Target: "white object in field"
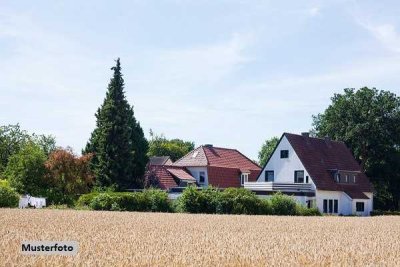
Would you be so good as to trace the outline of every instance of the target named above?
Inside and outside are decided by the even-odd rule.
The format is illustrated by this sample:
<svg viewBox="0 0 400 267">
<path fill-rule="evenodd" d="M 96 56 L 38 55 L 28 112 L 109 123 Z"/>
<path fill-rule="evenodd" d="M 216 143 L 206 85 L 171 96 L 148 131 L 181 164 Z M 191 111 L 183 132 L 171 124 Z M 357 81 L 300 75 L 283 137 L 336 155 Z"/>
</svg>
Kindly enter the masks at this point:
<svg viewBox="0 0 400 267">
<path fill-rule="evenodd" d="M 41 208 L 45 206 L 46 206 L 46 200 L 45 198 L 35 197 L 30 197 L 29 199 L 29 203 L 30 205 L 35 207 L 36 208 Z"/>
<path fill-rule="evenodd" d="M 29 205 L 29 197 L 25 196 L 21 197 L 20 196 L 19 203 L 19 208 L 27 208 Z"/>
<path fill-rule="evenodd" d="M 27 208 L 30 206 L 32 206 L 36 208 L 41 208 L 46 206 L 46 199 L 41 197 L 33 197 L 29 195 L 23 195 L 25 196 L 21 196 L 19 202 L 19 208 Z"/>
</svg>

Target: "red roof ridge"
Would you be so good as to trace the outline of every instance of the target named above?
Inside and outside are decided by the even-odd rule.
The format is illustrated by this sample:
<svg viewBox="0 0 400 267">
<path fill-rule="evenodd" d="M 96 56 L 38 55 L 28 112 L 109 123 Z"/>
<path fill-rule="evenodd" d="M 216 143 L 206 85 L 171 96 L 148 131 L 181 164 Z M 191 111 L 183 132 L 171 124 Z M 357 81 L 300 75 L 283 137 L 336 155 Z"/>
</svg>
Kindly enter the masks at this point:
<svg viewBox="0 0 400 267">
<path fill-rule="evenodd" d="M 252 160 L 246 156 L 238 150 L 233 148 L 227 148 L 211 146 L 206 146 L 202 145 L 203 149 L 204 151 L 204 147 L 208 148 L 221 149 L 225 150 L 236 151 L 238 153 L 254 165 L 258 168 L 260 168 L 261 169 L 262 167 Z M 205 154 L 207 161 L 208 164 L 206 165 L 209 165 L 209 161 L 208 160 L 206 152 Z M 219 167 L 216 165 L 211 165 L 214 166 Z"/>
</svg>

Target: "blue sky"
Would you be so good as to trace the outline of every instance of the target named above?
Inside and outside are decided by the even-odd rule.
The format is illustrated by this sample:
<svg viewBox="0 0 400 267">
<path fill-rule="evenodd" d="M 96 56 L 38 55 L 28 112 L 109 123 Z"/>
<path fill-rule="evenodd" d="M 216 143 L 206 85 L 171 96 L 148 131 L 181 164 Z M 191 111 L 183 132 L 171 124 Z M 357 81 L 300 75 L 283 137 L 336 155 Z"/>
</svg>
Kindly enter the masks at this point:
<svg viewBox="0 0 400 267">
<path fill-rule="evenodd" d="M 216 0 L 100 1 L 10 1 L 0 0 L 0 125 L 20 123 L 23 128 L 33 132 L 55 135 L 59 145 L 73 147 L 78 153 L 83 148 L 95 125 L 94 114 L 104 98 L 114 59 L 120 56 L 126 85 L 126 95 L 147 136 L 150 128 L 169 137 L 195 141 L 196 145 L 210 143 L 219 146 L 236 148 L 255 160 L 258 150 L 265 139 L 287 132 L 298 133 L 311 129 L 312 115 L 323 111 L 330 104 L 330 97 L 344 88 L 368 86 L 400 93 L 400 3 L 396 1 L 263 1 Z"/>
</svg>

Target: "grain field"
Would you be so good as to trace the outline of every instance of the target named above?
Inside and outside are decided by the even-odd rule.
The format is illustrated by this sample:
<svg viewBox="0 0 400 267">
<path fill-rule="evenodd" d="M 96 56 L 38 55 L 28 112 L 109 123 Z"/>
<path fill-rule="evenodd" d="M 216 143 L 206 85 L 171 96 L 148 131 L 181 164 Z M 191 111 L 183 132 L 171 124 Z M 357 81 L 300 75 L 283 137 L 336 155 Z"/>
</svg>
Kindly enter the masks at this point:
<svg viewBox="0 0 400 267">
<path fill-rule="evenodd" d="M 400 266 L 400 217 L 380 217 L 366 218 L 344 217 L 295 217 L 206 215 L 82 211 L 66 210 L 32 210 L 0 209 L 0 266 L 7 266 L 132 266 L 137 265 L 144 266 L 263 266 L 268 265 L 305 266 Z M 78 241 L 80 247 L 77 256 L 31 256 L 21 255 L 21 242 L 25 240 L 67 240 Z"/>
</svg>

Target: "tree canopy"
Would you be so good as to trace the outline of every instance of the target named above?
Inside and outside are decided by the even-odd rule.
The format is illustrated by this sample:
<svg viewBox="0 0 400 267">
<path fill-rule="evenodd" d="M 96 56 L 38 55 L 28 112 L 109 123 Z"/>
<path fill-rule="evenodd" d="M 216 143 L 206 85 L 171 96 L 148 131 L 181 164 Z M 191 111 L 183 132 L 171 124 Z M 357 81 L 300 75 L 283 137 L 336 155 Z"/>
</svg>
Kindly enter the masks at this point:
<svg viewBox="0 0 400 267">
<path fill-rule="evenodd" d="M 345 89 L 343 94 L 336 94 L 331 98 L 332 102 L 328 108 L 321 114 L 314 116 L 313 127 L 317 136 L 322 137 L 327 136 L 335 140 L 344 141 L 351 150 L 375 186 L 376 194 L 376 203 L 378 208 L 389 209 L 399 209 L 400 202 L 400 98 L 393 93 L 386 91 L 378 91 L 377 89 L 364 87 L 358 90 L 352 89 Z"/>
<path fill-rule="evenodd" d="M 163 135 L 157 135 L 150 132 L 151 139 L 149 142 L 149 148 L 148 155 L 149 157 L 156 156 L 168 156 L 174 161 L 182 157 L 188 153 L 193 150 L 195 145 L 194 142 L 188 141 L 184 141 L 180 139 L 168 139 Z"/>
<path fill-rule="evenodd" d="M 100 187 L 106 187 L 115 185 L 119 189 L 143 187 L 143 176 L 148 159 L 147 155 L 148 145 L 147 141 L 144 136 L 142 128 L 135 118 L 133 109 L 126 99 L 124 91 L 124 82 L 121 71 L 120 59 L 116 59 L 116 66 L 111 68 L 114 72 L 109 84 L 107 93 L 103 103 L 96 113 L 96 127 L 91 136 L 83 153 L 93 153 L 93 157 L 91 161 L 91 167 L 95 175 L 96 181 L 96 185 Z"/>
<path fill-rule="evenodd" d="M 279 141 L 279 138 L 277 137 L 272 137 L 264 142 L 258 154 L 258 163 L 260 166 L 264 166 L 267 162 L 269 158 L 272 154 Z"/>
</svg>

